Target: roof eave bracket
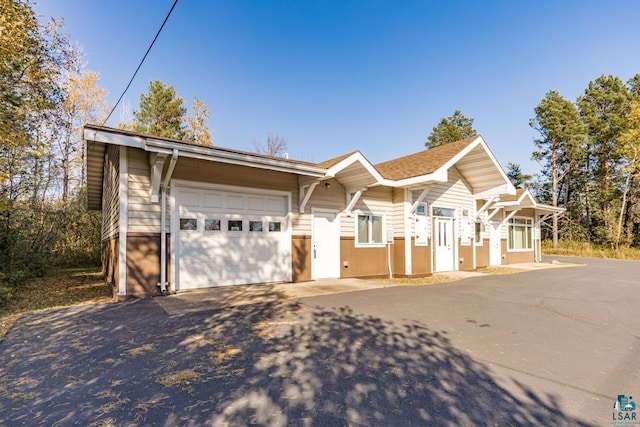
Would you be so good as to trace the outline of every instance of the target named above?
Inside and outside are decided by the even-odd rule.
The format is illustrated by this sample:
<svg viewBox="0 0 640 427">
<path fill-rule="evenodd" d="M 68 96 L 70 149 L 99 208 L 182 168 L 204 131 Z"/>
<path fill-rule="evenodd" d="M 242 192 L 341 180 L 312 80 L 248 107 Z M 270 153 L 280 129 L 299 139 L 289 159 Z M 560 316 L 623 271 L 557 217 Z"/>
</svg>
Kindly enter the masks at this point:
<svg viewBox="0 0 640 427">
<path fill-rule="evenodd" d="M 346 192 L 346 199 L 347 205 L 345 209 L 345 213 L 348 218 L 352 215 L 352 211 L 356 204 L 360 198 L 363 192 L 368 188 L 364 187 L 358 189 L 354 191 L 348 190 Z"/>
<path fill-rule="evenodd" d="M 150 179 L 151 183 L 150 194 L 150 199 L 151 203 L 159 203 L 159 193 L 164 163 L 168 155 L 163 153 L 154 153 L 156 152 L 150 154 Z"/>
<path fill-rule="evenodd" d="M 426 186 L 421 193 L 414 203 L 413 203 L 409 212 L 410 215 L 415 213 L 416 210 L 419 204 L 421 204 L 430 190 L 433 186 L 433 183 L 432 185 Z"/>
<path fill-rule="evenodd" d="M 304 213 L 307 204 L 315 188 L 319 184 L 320 180 L 317 180 L 307 185 L 300 186 L 299 193 L 299 198 L 300 202 L 299 207 L 299 212 Z"/>
</svg>

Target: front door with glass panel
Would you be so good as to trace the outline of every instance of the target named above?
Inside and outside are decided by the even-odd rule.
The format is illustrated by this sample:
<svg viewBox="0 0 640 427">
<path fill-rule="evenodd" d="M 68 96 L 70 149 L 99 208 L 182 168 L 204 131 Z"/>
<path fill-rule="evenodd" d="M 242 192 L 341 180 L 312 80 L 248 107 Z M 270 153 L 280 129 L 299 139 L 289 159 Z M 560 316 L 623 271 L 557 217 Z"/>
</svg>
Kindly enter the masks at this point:
<svg viewBox="0 0 640 427">
<path fill-rule="evenodd" d="M 335 278 L 339 277 L 339 233 L 338 235 L 339 219 L 337 213 L 333 212 L 313 211 L 313 220 L 312 253 L 312 273 L 313 279 L 328 278 Z"/>
<path fill-rule="evenodd" d="M 453 222 L 453 218 L 440 218 L 436 217 L 434 220 L 434 229 L 435 271 L 437 272 L 454 270 L 454 243 Z"/>
<path fill-rule="evenodd" d="M 490 221 L 490 238 L 489 245 L 490 243 L 489 264 L 492 265 L 501 265 L 501 223 L 497 221 Z"/>
</svg>

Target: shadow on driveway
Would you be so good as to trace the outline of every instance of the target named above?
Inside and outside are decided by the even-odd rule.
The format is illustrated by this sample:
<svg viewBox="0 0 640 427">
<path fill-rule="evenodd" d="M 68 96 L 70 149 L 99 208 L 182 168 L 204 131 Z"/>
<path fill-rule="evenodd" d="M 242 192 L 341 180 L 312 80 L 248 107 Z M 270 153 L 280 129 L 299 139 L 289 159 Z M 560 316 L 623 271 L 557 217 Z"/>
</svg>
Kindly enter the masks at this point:
<svg viewBox="0 0 640 427">
<path fill-rule="evenodd" d="M 452 346 L 446 334 L 419 323 L 395 325 L 374 317 L 354 314 L 349 308 L 331 309 L 313 308 L 289 301 L 273 301 L 170 316 L 152 299 L 105 306 L 86 307 L 37 313 L 25 316 L 0 343 L 0 419 L 8 425 L 247 425 L 426 425 L 587 425 L 562 413 L 554 395 L 539 395 L 522 385 L 517 396 L 496 384 L 490 368 Z"/>
</svg>

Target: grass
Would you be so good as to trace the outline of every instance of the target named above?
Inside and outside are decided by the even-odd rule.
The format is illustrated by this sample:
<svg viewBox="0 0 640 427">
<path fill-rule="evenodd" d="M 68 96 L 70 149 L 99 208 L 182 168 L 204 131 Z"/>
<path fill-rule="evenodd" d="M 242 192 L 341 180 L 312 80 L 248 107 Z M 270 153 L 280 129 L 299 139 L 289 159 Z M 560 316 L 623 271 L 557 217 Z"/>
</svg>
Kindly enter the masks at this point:
<svg viewBox="0 0 640 427">
<path fill-rule="evenodd" d="M 505 266 L 494 267 L 490 266 L 490 267 L 479 268 L 477 271 L 480 273 L 496 275 L 508 274 L 512 274 L 526 272 L 527 270 L 516 268 Z"/>
<path fill-rule="evenodd" d="M 16 292 L 13 298 L 0 307 L 0 341 L 19 317 L 23 314 L 42 309 L 79 305 L 108 303 L 114 301 L 110 291 L 104 280 L 99 268 L 76 268 L 61 270 L 51 275 L 29 281 L 20 287 Z"/>
<path fill-rule="evenodd" d="M 421 286 L 430 285 L 454 281 L 459 279 L 451 277 L 448 277 L 444 275 L 438 274 L 422 278 L 392 278 L 376 279 L 374 280 L 383 283 L 387 283 L 399 286 Z"/>
<path fill-rule="evenodd" d="M 606 246 L 596 245 L 589 242 L 569 241 L 560 241 L 557 248 L 552 248 L 552 241 L 546 240 L 542 242 L 542 250 L 544 255 L 553 255 L 570 256 L 594 258 L 621 259 L 626 260 L 640 260 L 640 248 L 635 248 L 626 246 L 622 246 L 617 249 L 610 246 Z"/>
</svg>

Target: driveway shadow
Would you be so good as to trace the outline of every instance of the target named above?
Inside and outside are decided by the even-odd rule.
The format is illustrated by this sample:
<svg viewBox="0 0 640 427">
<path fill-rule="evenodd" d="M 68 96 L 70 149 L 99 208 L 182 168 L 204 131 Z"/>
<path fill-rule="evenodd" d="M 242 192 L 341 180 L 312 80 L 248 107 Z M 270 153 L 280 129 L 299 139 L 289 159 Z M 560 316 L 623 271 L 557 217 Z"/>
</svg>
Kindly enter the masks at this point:
<svg viewBox="0 0 640 427">
<path fill-rule="evenodd" d="M 538 394 L 522 386 L 517 396 L 497 384 L 489 367 L 474 360 L 451 344 L 445 333 L 417 323 L 392 324 L 375 317 L 356 314 L 348 308 L 329 309 L 276 301 L 170 316 L 151 299 L 113 305 L 43 312 L 23 317 L 0 344 L 0 419 L 8 425 L 248 425 L 282 426 L 401 425 L 588 425 L 561 412 L 555 396 Z"/>
</svg>

